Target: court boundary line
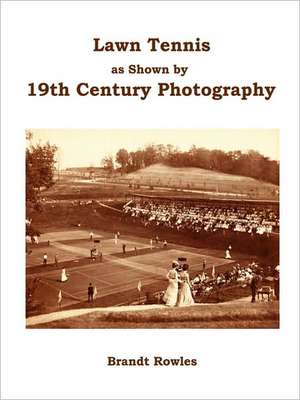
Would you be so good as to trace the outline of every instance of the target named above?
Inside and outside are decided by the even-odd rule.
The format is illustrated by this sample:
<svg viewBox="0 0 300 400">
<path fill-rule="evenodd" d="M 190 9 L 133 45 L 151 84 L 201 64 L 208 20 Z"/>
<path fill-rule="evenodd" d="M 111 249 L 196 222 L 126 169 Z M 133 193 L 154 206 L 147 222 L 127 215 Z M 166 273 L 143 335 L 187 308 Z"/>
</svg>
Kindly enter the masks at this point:
<svg viewBox="0 0 300 400">
<path fill-rule="evenodd" d="M 114 291 L 113 288 L 99 289 L 98 296 L 99 298 L 111 295 L 117 292 L 119 292 L 120 286 L 121 285 L 114 287 Z M 138 292 L 137 285 L 131 282 L 126 285 L 124 285 L 122 286 L 126 289 L 121 292 L 123 292 L 136 288 L 136 289 Z M 156 282 L 155 281 L 157 280 L 149 279 L 145 281 L 141 280 L 142 282 L 142 286 L 146 286 Z M 82 290 L 82 291 L 74 292 L 80 296 L 81 293 L 86 293 L 86 291 Z"/>
<path fill-rule="evenodd" d="M 109 286 L 114 286 L 114 284 L 107 282 L 103 280 L 101 280 L 97 278 L 94 277 L 90 280 L 95 280 L 101 283 L 103 283 Z M 91 275 L 84 274 L 83 272 L 79 271 L 75 271 L 75 273 L 82 275 L 90 279 L 91 277 Z"/>
<path fill-rule="evenodd" d="M 44 280 L 41 280 L 42 283 L 45 284 L 50 287 L 56 291 L 61 290 L 62 294 L 64 293 L 69 297 L 75 300 L 80 301 L 82 300 L 78 298 L 76 298 L 76 296 L 69 293 L 63 289 L 59 289 L 55 287 L 51 284 L 48 282 Z M 76 293 L 75 291 L 74 293 Z"/>
</svg>

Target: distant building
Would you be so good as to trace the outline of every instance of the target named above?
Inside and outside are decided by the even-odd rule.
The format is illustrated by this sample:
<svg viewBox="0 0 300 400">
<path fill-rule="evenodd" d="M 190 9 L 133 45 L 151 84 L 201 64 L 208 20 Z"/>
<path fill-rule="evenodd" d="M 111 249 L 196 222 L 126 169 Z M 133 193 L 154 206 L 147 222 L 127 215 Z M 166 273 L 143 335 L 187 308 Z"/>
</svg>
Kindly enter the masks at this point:
<svg viewBox="0 0 300 400">
<path fill-rule="evenodd" d="M 107 172 L 104 168 L 98 167 L 70 167 L 72 168 L 68 168 L 63 171 L 62 170 L 62 174 L 68 175 L 75 176 L 88 179 L 95 179 L 99 177 L 103 177 L 107 176 Z"/>
</svg>

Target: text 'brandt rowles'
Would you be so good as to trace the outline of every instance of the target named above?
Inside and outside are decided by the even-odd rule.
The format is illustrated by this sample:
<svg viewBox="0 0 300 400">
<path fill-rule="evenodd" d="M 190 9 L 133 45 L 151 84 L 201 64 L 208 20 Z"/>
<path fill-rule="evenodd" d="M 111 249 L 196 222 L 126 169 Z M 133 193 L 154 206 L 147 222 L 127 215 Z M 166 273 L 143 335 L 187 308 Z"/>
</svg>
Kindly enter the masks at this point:
<svg viewBox="0 0 300 400">
<path fill-rule="evenodd" d="M 107 356 L 107 366 L 151 366 L 149 365 L 158 366 L 189 366 L 194 367 L 198 365 L 198 360 L 195 358 L 189 359 L 191 358 L 185 358 L 181 356 L 177 358 L 164 358 L 160 356 L 155 356 L 152 358 L 141 356 L 137 358 L 118 358 L 111 356 Z"/>
</svg>

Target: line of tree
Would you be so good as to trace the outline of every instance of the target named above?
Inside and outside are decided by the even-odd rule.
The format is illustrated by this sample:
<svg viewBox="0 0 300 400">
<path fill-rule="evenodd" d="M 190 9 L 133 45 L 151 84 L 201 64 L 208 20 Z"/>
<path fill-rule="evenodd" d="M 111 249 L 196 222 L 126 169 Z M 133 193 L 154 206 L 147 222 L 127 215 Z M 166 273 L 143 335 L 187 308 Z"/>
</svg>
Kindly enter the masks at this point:
<svg viewBox="0 0 300 400">
<path fill-rule="evenodd" d="M 188 151 L 181 151 L 173 145 L 150 144 L 136 151 L 129 152 L 124 148 L 119 149 L 115 157 L 115 161 L 113 156 L 105 157 L 102 161 L 102 166 L 110 173 L 114 171 L 114 160 L 119 166 L 117 169 L 123 174 L 133 172 L 156 163 L 161 163 L 175 167 L 193 167 L 200 168 L 232 174 L 250 177 L 274 184 L 279 185 L 279 162 L 271 159 L 254 150 L 248 150 L 247 152 L 237 151 L 231 151 L 225 152 L 221 150 L 211 150 L 193 145 Z"/>
</svg>

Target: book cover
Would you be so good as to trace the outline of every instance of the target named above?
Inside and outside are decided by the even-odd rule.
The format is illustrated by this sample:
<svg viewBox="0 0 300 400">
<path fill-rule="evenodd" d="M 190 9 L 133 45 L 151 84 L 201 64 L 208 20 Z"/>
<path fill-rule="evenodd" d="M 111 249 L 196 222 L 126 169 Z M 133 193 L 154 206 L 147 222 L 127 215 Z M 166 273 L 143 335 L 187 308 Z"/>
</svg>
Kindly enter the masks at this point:
<svg viewBox="0 0 300 400">
<path fill-rule="evenodd" d="M 247 2 L 219 1 L 144 1 L 76 1 L 54 2 L 9 1 L 1 3 L 1 87 L 1 183 L 2 187 L 1 320 L 2 396 L 6 399 L 102 399 L 167 398 L 220 399 L 235 398 L 298 399 L 299 283 L 298 219 L 299 187 L 299 117 L 299 3 L 291 1 Z"/>
</svg>

